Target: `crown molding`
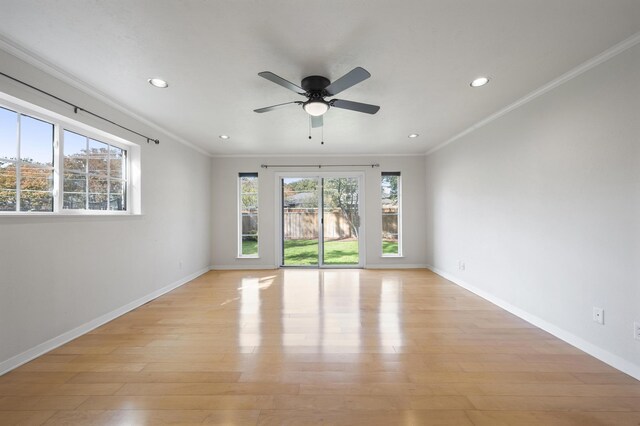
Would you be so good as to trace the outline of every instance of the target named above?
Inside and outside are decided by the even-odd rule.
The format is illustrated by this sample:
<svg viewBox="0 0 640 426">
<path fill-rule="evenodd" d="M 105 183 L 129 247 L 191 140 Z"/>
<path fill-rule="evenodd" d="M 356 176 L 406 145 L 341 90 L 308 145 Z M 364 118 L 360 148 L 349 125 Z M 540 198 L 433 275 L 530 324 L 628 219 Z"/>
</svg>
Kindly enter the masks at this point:
<svg viewBox="0 0 640 426">
<path fill-rule="evenodd" d="M 488 116 L 447 140 L 430 149 L 424 153 L 427 156 L 443 148 L 453 142 L 496 120 L 514 110 L 528 103 L 542 95 L 571 80 L 591 69 L 601 64 L 640 43 L 640 32 L 639 32 L 588 60 L 537 89 L 504 108 Z"/>
<path fill-rule="evenodd" d="M 75 76 L 59 68 L 32 52 L 18 45 L 18 44 L 4 36 L 0 35 L 0 49 L 36 68 L 50 76 L 55 78 L 71 86 L 113 108 L 131 117 L 149 127 L 190 148 L 206 156 L 211 156 L 211 153 L 177 135 L 148 119 L 141 116 L 125 107 L 121 104 L 104 93 L 84 82 Z"/>
</svg>

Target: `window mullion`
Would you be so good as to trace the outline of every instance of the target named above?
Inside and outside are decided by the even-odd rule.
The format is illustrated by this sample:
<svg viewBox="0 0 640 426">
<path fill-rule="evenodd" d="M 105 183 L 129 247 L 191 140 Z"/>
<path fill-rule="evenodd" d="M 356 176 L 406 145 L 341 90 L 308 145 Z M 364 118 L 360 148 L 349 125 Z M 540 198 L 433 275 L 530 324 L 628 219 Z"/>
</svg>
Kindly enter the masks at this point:
<svg viewBox="0 0 640 426">
<path fill-rule="evenodd" d="M 111 145 L 108 145 L 107 148 L 107 211 L 110 210 L 110 182 L 111 176 L 110 169 L 111 161 L 110 163 L 111 149 Z"/>
<path fill-rule="evenodd" d="M 89 161 L 90 157 L 89 152 L 89 138 L 85 136 L 85 148 L 86 146 L 85 154 L 86 158 L 85 165 L 85 171 L 84 169 L 85 177 L 85 209 L 88 210 L 89 208 Z"/>
<path fill-rule="evenodd" d="M 61 212 L 63 207 L 63 187 L 64 167 L 63 148 L 62 146 L 64 142 L 63 140 L 62 127 L 57 123 L 54 128 L 55 135 L 54 144 L 54 191 L 53 195 L 54 203 L 54 212 Z"/>
<path fill-rule="evenodd" d="M 22 114 L 16 114 L 17 118 L 16 145 L 16 211 L 19 212 L 21 205 L 21 156 L 21 120 Z"/>
</svg>

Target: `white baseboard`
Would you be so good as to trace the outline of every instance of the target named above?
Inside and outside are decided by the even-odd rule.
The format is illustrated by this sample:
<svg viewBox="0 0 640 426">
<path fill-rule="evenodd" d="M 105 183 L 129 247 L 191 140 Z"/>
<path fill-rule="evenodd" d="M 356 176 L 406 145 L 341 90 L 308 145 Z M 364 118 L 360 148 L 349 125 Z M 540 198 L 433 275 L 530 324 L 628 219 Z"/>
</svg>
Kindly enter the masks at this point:
<svg viewBox="0 0 640 426">
<path fill-rule="evenodd" d="M 40 344 L 0 363 L 0 376 L 66 343 L 89 332 L 102 325 L 138 307 L 175 289 L 209 271 L 206 269 L 202 269 L 198 271 L 129 303 L 123 306 L 64 333 Z"/>
<path fill-rule="evenodd" d="M 464 281 L 453 275 L 429 265 L 428 269 L 459 286 L 464 288 L 541 329 L 611 366 L 633 377 L 640 381 L 640 366 L 632 363 L 565 330 L 519 308 L 476 287 Z"/>
<path fill-rule="evenodd" d="M 425 264 L 390 264 L 392 263 L 386 264 L 369 264 L 365 265 L 365 269 L 429 269 L 429 265 Z"/>
<path fill-rule="evenodd" d="M 268 270 L 279 269 L 278 267 L 271 265 L 249 265 L 236 264 L 232 265 L 211 265 L 209 270 Z M 425 264 L 368 264 L 364 266 L 364 269 L 429 269 L 429 265 Z"/>
<path fill-rule="evenodd" d="M 268 270 L 279 269 L 272 265 L 251 265 L 236 264 L 232 265 L 211 265 L 209 270 Z"/>
</svg>

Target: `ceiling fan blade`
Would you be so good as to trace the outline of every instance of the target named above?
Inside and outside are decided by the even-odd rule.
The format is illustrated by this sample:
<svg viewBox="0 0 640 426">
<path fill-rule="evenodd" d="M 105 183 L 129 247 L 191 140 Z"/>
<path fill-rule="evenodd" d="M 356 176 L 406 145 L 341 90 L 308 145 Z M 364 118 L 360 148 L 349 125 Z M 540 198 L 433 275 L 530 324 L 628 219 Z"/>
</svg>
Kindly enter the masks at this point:
<svg viewBox="0 0 640 426">
<path fill-rule="evenodd" d="M 262 108 L 256 109 L 253 111 L 257 113 L 262 113 L 270 111 L 292 104 L 299 104 L 302 102 L 296 101 L 292 102 L 289 102 L 270 106 Z"/>
<path fill-rule="evenodd" d="M 351 101 L 336 99 L 331 101 L 330 105 L 333 107 L 361 112 L 371 114 L 375 114 L 380 108 L 379 106 Z"/>
<path fill-rule="evenodd" d="M 323 116 L 311 116 L 311 118 L 312 128 L 316 128 L 324 126 L 323 125 Z"/>
<path fill-rule="evenodd" d="M 352 70 L 337 80 L 332 83 L 327 87 L 325 89 L 329 96 L 333 96 L 363 81 L 369 78 L 371 74 L 363 68 L 357 67 Z"/>
<path fill-rule="evenodd" d="M 302 88 L 295 84 L 288 81 L 288 80 L 284 79 L 273 73 L 268 71 L 258 73 L 258 75 L 268 80 L 299 94 L 303 95 L 306 92 Z"/>
</svg>

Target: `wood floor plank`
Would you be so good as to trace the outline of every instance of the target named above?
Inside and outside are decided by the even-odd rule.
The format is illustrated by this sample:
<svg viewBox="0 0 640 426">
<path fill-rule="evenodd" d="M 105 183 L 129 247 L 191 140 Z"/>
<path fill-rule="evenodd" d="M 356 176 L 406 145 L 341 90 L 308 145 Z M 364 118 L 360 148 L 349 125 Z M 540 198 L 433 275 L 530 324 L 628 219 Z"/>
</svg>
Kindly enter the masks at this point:
<svg viewBox="0 0 640 426">
<path fill-rule="evenodd" d="M 616 426 L 637 426 L 640 422 L 640 412 L 631 413 L 619 412 L 565 412 L 543 411 L 467 411 L 466 413 L 474 425 L 481 426 L 538 426 L 542 425 L 549 426 L 603 426 L 607 425 Z"/>
<path fill-rule="evenodd" d="M 78 406 L 77 410 L 163 410 L 167 409 L 174 410 L 219 410 L 223 409 L 252 410 L 273 408 L 274 396 L 270 395 L 186 395 L 174 395 L 164 396 L 90 396 Z"/>
<path fill-rule="evenodd" d="M 415 426 L 421 425 L 428 426 L 434 425 L 468 426 L 473 425 L 464 411 L 456 410 L 446 410 L 442 411 L 430 410 L 384 410 L 380 411 L 368 410 L 335 410 L 331 411 L 315 410 L 261 410 L 258 425 L 263 426 L 305 425 L 310 426 L 322 425 L 343 426 L 363 425 L 372 426 L 406 425 Z"/>
<path fill-rule="evenodd" d="M 287 270 L 213 271 L 0 377 L 0 424 L 97 425 L 145 424 L 292 425 L 570 425 L 640 425 L 640 386 L 639 382 L 473 294 L 426 270 Z"/>
<path fill-rule="evenodd" d="M 53 411 L 2 411 L 0 414 L 0 424 L 8 426 L 39 426 L 43 424 L 56 413 Z"/>
<path fill-rule="evenodd" d="M 210 424 L 226 426 L 256 426 L 260 410 L 82 410 L 80 411 L 59 411 L 44 423 L 48 426 L 77 425 L 155 425 L 168 424 L 193 425 Z"/>
</svg>

